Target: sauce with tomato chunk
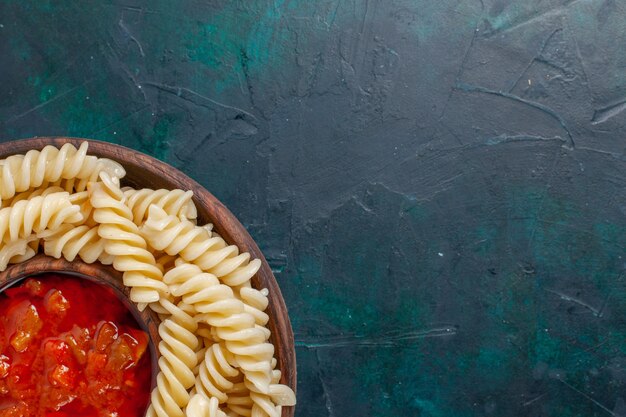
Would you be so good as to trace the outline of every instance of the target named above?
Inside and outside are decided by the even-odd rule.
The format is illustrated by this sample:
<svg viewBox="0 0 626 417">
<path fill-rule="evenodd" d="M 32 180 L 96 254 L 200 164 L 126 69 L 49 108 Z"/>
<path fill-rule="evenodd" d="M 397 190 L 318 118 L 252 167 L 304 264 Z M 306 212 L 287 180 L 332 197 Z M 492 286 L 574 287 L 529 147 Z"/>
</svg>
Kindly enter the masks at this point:
<svg viewBox="0 0 626 417">
<path fill-rule="evenodd" d="M 83 279 L 61 274 L 46 274 L 27 279 L 17 286 L 6 289 L 0 296 L 0 417 L 143 417 L 149 401 L 151 370 L 147 333 L 140 329 L 134 317 L 111 288 Z"/>
</svg>

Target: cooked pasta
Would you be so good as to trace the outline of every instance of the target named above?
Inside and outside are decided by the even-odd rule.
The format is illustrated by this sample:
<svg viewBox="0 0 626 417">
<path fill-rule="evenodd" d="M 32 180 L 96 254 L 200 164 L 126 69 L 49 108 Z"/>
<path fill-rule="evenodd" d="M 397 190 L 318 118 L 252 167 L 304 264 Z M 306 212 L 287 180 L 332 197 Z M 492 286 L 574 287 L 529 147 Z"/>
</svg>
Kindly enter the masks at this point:
<svg viewBox="0 0 626 417">
<path fill-rule="evenodd" d="M 19 193 L 15 195 L 11 198 L 7 200 L 2 202 L 2 207 L 8 207 L 12 206 L 19 201 L 28 200 L 35 197 L 40 196 L 45 196 L 54 193 L 67 191 L 61 187 L 55 186 L 47 186 L 42 188 L 36 188 L 32 189 Z"/>
<path fill-rule="evenodd" d="M 247 283 L 260 267 L 261 263 L 258 259 L 250 260 L 249 253 L 240 253 L 235 245 L 227 245 L 223 239 L 215 234 L 211 237 L 206 229 L 195 225 L 191 222 L 168 214 L 162 209 L 153 205 L 149 209 L 149 216 L 141 230 L 142 234 L 154 249 L 163 251 L 171 255 L 178 255 L 186 261 L 198 265 L 202 270 L 210 272 L 216 276 L 225 284 L 234 287 Z"/>
<path fill-rule="evenodd" d="M 233 388 L 234 383 L 230 380 L 239 375 L 239 371 L 231 363 L 235 361 L 230 352 L 228 352 L 223 343 L 214 343 L 205 350 L 204 358 L 200 364 L 195 386 L 197 392 L 201 393 L 208 397 L 215 397 L 219 403 L 224 403 L 228 398 L 225 392 Z"/>
<path fill-rule="evenodd" d="M 162 281 L 162 272 L 157 266 L 153 255 L 147 248 L 145 240 L 139 235 L 137 226 L 132 222 L 132 214 L 130 210 L 124 203 L 124 195 L 116 181 L 103 171 L 100 175 L 102 182 L 90 183 L 89 191 L 91 204 L 94 208 L 93 219 L 99 223 L 98 232 L 99 236 L 105 240 L 105 251 L 114 258 L 113 263 L 115 269 L 123 272 L 124 284 L 131 288 L 130 295 L 131 300 L 137 303 L 142 311 L 148 303 L 158 302 L 162 294 L 167 296 L 168 290 L 167 286 Z"/>
<path fill-rule="evenodd" d="M 227 392 L 228 398 L 225 407 L 225 411 L 229 417 L 232 416 L 240 416 L 247 417 L 251 416 L 254 403 L 250 395 L 250 391 L 244 384 L 243 379 L 235 384 L 232 389 Z"/>
<path fill-rule="evenodd" d="M 28 239 L 21 239 L 5 244 L 0 244 L 0 271 L 4 271 L 10 263 L 18 263 L 23 262 L 33 257 L 36 253 L 34 249 L 30 247 Z"/>
<path fill-rule="evenodd" d="M 201 394 L 195 394 L 191 399 L 186 409 L 186 417 L 227 417 L 225 413 L 218 408 L 219 404 L 217 398 L 208 398 Z"/>
<path fill-rule="evenodd" d="M 65 192 L 60 192 L 47 195 L 34 197 L 28 200 L 23 200 L 19 201 L 12 206 L 0 209 L 0 240 L 8 242 L 26 238 L 32 234 L 42 232 L 46 229 L 55 229 L 64 224 L 73 224 L 78 223 L 84 219 L 80 211 L 80 207 L 71 203 L 69 199 L 69 194 Z"/>
<path fill-rule="evenodd" d="M 125 171 L 121 165 L 111 160 L 87 155 L 88 143 L 84 141 L 77 150 L 72 144 L 66 143 L 59 149 L 51 145 L 44 147 L 41 151 L 35 150 L 28 151 L 25 155 L 14 155 L 0 161 L 0 197 L 4 200 L 12 197 L 17 193 L 27 190 L 32 187 L 39 187 L 46 182 L 53 182 L 64 179 L 96 181 L 100 172 L 105 172 L 114 177 L 120 178 L 125 175 Z"/>
<path fill-rule="evenodd" d="M 266 331 L 255 325 L 255 317 L 251 314 L 245 312 L 245 307 L 243 302 L 235 298 L 231 288 L 218 282 L 216 277 L 209 273 L 203 273 L 197 265 L 186 263 L 181 263 L 165 274 L 164 281 L 169 285 L 174 296 L 180 296 L 185 303 L 193 306 L 198 313 L 198 320 L 206 321 L 215 331 L 220 340 L 224 340 L 226 349 L 234 356 L 234 360 L 241 368 L 247 379 L 257 387 L 258 391 L 268 393 L 271 376 L 270 362 L 274 352 L 273 345 L 266 342 L 269 335 Z"/>
<path fill-rule="evenodd" d="M 98 227 L 90 227 L 86 225 L 81 225 L 76 227 L 71 225 L 65 225 L 56 229 L 42 232 L 38 236 L 44 240 L 44 254 L 58 259 L 62 257 L 71 262 L 78 256 L 86 263 L 92 263 L 98 261 L 107 265 L 113 263 L 113 258 L 104 251 L 105 241 L 98 234 Z"/>
<path fill-rule="evenodd" d="M 197 210 L 192 200 L 193 195 L 193 191 L 173 190 L 166 190 L 164 189 L 154 190 L 146 188 L 137 190 L 128 187 L 124 187 L 123 191 L 126 198 L 126 203 L 133 213 L 133 220 L 136 225 L 141 225 L 147 218 L 149 207 L 153 204 L 161 208 L 169 214 L 183 217 L 189 220 L 194 220 L 197 216 Z"/>
<path fill-rule="evenodd" d="M 212 224 L 196 225 L 198 215 L 191 191 L 120 188 L 120 180 L 125 174 L 123 167 L 116 162 L 87 154 L 87 142 L 77 147 L 67 143 L 59 149 L 50 146 L 0 160 L 0 272 L 10 264 L 23 262 L 41 251 L 47 256 L 93 263 L 112 264 L 115 269 L 123 273 L 123 282 L 130 290 L 130 298 L 142 310 L 148 307 L 160 317 L 157 385 L 152 392 L 147 417 L 280 417 L 281 407 L 296 404 L 292 389 L 281 383 L 268 327 L 268 289 L 254 289 L 251 279 L 261 267 L 261 261 L 231 245 L 215 232 Z"/>
<path fill-rule="evenodd" d="M 194 385 L 195 377 L 193 370 L 197 364 L 197 358 L 196 351 L 198 347 L 198 337 L 194 334 L 197 326 L 193 318 L 187 313 L 170 302 L 163 300 L 160 305 L 170 312 L 171 316 L 164 319 L 159 326 L 159 334 L 162 339 L 158 347 L 161 355 L 158 362 L 160 372 L 157 377 L 157 387 L 153 390 L 147 416 L 170 417 L 184 416 L 182 409 L 187 406 L 190 399 L 188 389 Z"/>
<path fill-rule="evenodd" d="M 269 301 L 267 297 L 269 293 L 267 289 L 257 290 L 251 287 L 243 287 L 239 289 L 239 297 L 243 302 L 245 311 L 254 316 L 256 325 L 263 326 L 267 325 L 269 318 L 268 314 L 264 310 L 268 308 Z M 236 289 L 234 293 L 237 293 Z"/>
</svg>

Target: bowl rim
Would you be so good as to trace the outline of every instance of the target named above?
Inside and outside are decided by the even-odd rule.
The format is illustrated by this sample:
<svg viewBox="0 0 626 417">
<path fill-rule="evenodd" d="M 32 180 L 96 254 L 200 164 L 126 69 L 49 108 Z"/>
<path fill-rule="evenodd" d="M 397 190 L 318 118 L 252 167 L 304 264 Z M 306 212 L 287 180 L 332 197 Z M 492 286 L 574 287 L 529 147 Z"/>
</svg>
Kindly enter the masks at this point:
<svg viewBox="0 0 626 417">
<path fill-rule="evenodd" d="M 0 159 L 17 154 L 23 154 L 30 150 L 40 150 L 48 144 L 59 148 L 66 143 L 70 143 L 77 147 L 85 140 L 89 145 L 88 154 L 113 160 L 121 164 L 126 170 L 131 183 L 138 186 L 152 188 L 147 180 L 150 175 L 158 175 L 160 180 L 168 184 L 170 189 L 177 188 L 194 191 L 193 200 L 198 210 L 198 217 L 201 221 L 213 223 L 214 229 L 230 244 L 234 244 L 251 255 L 261 260 L 262 266 L 252 280 L 256 288 L 267 288 L 269 301 L 268 312 L 271 318 L 268 326 L 272 334 L 271 340 L 275 347 L 275 354 L 281 374 L 281 382 L 296 391 L 297 375 L 294 337 L 286 305 L 278 284 L 267 261 L 259 248 L 248 232 L 235 216 L 212 194 L 200 184 L 176 168 L 142 152 L 114 143 L 85 138 L 58 136 L 44 136 L 0 142 Z M 283 407 L 282 417 L 293 417 L 295 407 Z"/>
</svg>

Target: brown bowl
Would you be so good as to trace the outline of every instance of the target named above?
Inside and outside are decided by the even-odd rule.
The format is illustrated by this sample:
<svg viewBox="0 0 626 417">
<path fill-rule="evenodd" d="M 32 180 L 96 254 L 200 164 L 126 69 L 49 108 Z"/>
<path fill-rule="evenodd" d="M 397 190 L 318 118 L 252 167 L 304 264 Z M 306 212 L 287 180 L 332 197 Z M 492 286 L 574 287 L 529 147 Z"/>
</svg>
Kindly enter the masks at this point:
<svg viewBox="0 0 626 417">
<path fill-rule="evenodd" d="M 254 288 L 267 288 L 269 292 L 269 304 L 267 312 L 270 318 L 268 326 L 271 332 L 270 341 L 275 345 L 275 356 L 282 374 L 280 382 L 296 390 L 296 364 L 293 334 L 285 303 L 275 278 L 266 260 L 258 247 L 246 230 L 230 211 L 214 196 L 199 184 L 178 170 L 163 162 L 134 150 L 118 145 L 87 139 L 59 137 L 40 137 L 0 143 L 0 159 L 16 154 L 23 154 L 32 149 L 40 150 L 47 145 L 61 146 L 66 143 L 71 143 L 78 147 L 82 141 L 89 141 L 89 154 L 114 160 L 123 165 L 127 173 L 121 184 L 139 188 L 192 190 L 194 194 L 193 200 L 197 207 L 199 223 L 213 223 L 214 228 L 227 243 L 236 245 L 240 250 L 249 252 L 253 258 L 261 259 L 262 267 L 252 279 Z M 62 261 L 56 265 L 46 257 L 35 257 L 27 262 L 11 267 L 0 276 L 0 288 L 11 277 L 24 277 L 27 270 L 29 274 L 35 273 L 57 271 L 65 267 Z M 108 281 L 104 278 L 118 272 L 102 265 L 88 265 L 75 262 L 70 270 L 80 275 L 94 277 L 98 280 Z M 151 335 L 156 336 L 153 317 L 141 316 L 145 324 L 153 327 Z M 282 417 L 294 417 L 294 407 L 283 407 Z"/>
</svg>

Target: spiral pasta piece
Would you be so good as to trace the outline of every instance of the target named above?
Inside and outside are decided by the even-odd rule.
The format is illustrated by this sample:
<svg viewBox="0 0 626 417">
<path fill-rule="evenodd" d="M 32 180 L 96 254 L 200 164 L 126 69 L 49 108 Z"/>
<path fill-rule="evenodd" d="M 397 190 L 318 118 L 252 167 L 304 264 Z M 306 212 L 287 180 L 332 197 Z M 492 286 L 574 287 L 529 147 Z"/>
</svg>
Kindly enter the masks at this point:
<svg viewBox="0 0 626 417">
<path fill-rule="evenodd" d="M 287 386 L 279 383 L 281 376 L 281 372 L 276 369 L 277 362 L 276 359 L 272 359 L 272 378 L 270 386 L 270 390 L 268 394 L 259 393 L 255 386 L 246 381 L 241 380 L 236 383 L 231 390 L 227 391 L 228 399 L 226 405 L 226 411 L 228 415 L 237 415 L 247 417 L 251 416 L 258 417 L 280 417 L 282 406 L 291 406 L 296 404 L 296 398 L 294 392 Z"/>
<path fill-rule="evenodd" d="M 71 262 L 78 256 L 86 263 L 93 263 L 99 260 L 102 264 L 109 265 L 113 262 L 113 258 L 105 252 L 105 241 L 98 234 L 98 227 L 90 227 L 86 225 L 81 225 L 76 227 L 71 225 L 65 225 L 56 229 L 42 232 L 37 236 L 43 239 L 44 253 L 47 255 L 58 259 L 62 257 Z"/>
<path fill-rule="evenodd" d="M 233 387 L 234 383 L 230 380 L 239 375 L 239 371 L 229 363 L 229 357 L 232 356 L 223 345 L 223 343 L 214 343 L 205 350 L 205 354 L 203 360 L 200 364 L 195 386 L 196 392 L 201 393 L 208 397 L 213 397 L 217 399 L 219 403 L 225 402 L 228 398 L 225 392 Z M 234 361 L 231 357 L 230 362 Z"/>
<path fill-rule="evenodd" d="M 258 270 L 261 264 L 259 259 L 250 260 L 249 252 L 240 254 L 236 246 L 227 244 L 222 238 L 216 235 L 210 237 L 209 231 L 202 227 L 194 225 L 192 222 L 169 215 L 162 209 L 152 204 L 149 209 L 149 216 L 141 230 L 142 234 L 150 245 L 156 249 L 164 251 L 171 255 L 178 255 L 186 261 L 196 264 L 203 270 L 211 273 L 218 277 L 224 284 L 234 287 L 247 283 Z"/>
<path fill-rule="evenodd" d="M 0 209 L 0 240 L 7 242 L 26 238 L 34 233 L 39 233 L 47 229 L 53 229 L 57 228 L 63 224 L 73 224 L 78 223 L 83 220 L 79 206 L 72 204 L 69 200 L 69 194 L 65 192 L 55 193 L 44 196 L 33 197 L 32 199 L 19 201 L 12 206 Z"/>
<path fill-rule="evenodd" d="M 132 214 L 130 210 L 124 203 L 124 196 L 117 182 L 106 173 L 102 171 L 101 176 L 102 182 L 90 183 L 89 190 L 90 202 L 94 209 L 93 218 L 98 224 L 98 235 L 105 240 L 105 251 L 114 258 L 113 263 L 115 269 L 123 272 L 123 280 L 125 285 L 131 288 L 130 295 L 131 300 L 137 303 L 142 311 L 148 303 L 158 302 L 162 294 L 167 297 L 168 288 L 162 281 L 163 274 L 157 266 L 153 254 L 147 250 L 146 242 L 139 234 L 138 228 L 132 221 Z"/>
<path fill-rule="evenodd" d="M 234 416 L 250 417 L 251 416 L 254 403 L 250 395 L 250 391 L 246 386 L 242 378 L 239 381 L 235 383 L 231 389 L 226 392 L 228 398 L 225 405 L 225 411 L 229 417 Z"/>
<path fill-rule="evenodd" d="M 22 239 L 11 242 L 7 244 L 0 244 L 0 271 L 4 271 L 10 263 L 18 263 L 23 262 L 33 257 L 37 253 L 29 244 L 31 240 L 36 238 L 33 236 L 29 239 Z"/>
<path fill-rule="evenodd" d="M 182 409 L 187 406 L 190 396 L 188 390 L 195 384 L 195 375 L 193 371 L 197 364 L 197 356 L 196 351 L 199 344 L 195 331 L 197 326 L 194 320 L 187 312 L 166 300 L 160 300 L 161 306 L 170 313 L 170 317 L 164 319 L 159 326 L 159 334 L 161 338 L 158 348 L 161 355 L 158 362 L 160 372 L 157 377 L 157 385 L 151 395 L 151 403 L 146 415 L 150 417 L 154 416 L 163 417 L 180 417 L 184 416 Z"/>
<path fill-rule="evenodd" d="M 105 172 L 114 177 L 120 178 L 125 175 L 125 171 L 120 164 L 108 159 L 87 155 L 88 143 L 84 141 L 78 149 L 71 144 L 65 143 L 60 149 L 49 145 L 40 150 L 31 150 L 23 155 L 14 155 L 0 161 L 0 196 L 2 200 L 9 199 L 17 193 L 29 190 L 34 187 L 39 187 L 45 183 L 66 179 L 96 181 L 100 172 Z"/>
<path fill-rule="evenodd" d="M 35 188 L 30 190 L 19 193 L 7 200 L 2 202 L 3 207 L 9 207 L 20 201 L 27 200 L 39 196 L 44 196 L 55 193 L 67 191 L 61 187 L 55 186 L 47 186 L 45 187 Z"/>
<path fill-rule="evenodd" d="M 219 409 L 219 405 L 218 400 L 214 397 L 210 399 L 201 394 L 195 394 L 190 400 L 185 413 L 186 417 L 227 417 L 223 411 Z"/>
<path fill-rule="evenodd" d="M 149 206 L 153 204 L 161 208 L 168 214 L 183 217 L 189 220 L 195 220 L 197 217 L 197 210 L 195 205 L 192 200 L 193 195 L 193 191 L 184 191 L 179 189 L 171 190 L 162 189 L 154 190 L 146 188 L 138 190 L 130 188 L 124 188 L 123 191 L 126 198 L 126 203 L 133 213 L 133 220 L 135 224 L 139 226 L 147 219 Z"/>
<path fill-rule="evenodd" d="M 238 290 L 239 298 L 244 302 L 244 310 L 255 317 L 255 323 L 260 326 L 266 326 L 269 321 L 269 316 L 265 311 L 269 304 L 268 296 L 269 292 L 267 289 L 258 290 L 251 287 L 243 287 Z"/>
<path fill-rule="evenodd" d="M 208 273 L 203 273 L 197 265 L 186 263 L 181 263 L 166 273 L 163 280 L 169 285 L 174 296 L 181 296 L 185 303 L 193 306 L 199 314 L 196 319 L 205 321 L 211 326 L 220 340 L 224 340 L 227 350 L 234 355 L 234 361 L 242 370 L 248 380 L 255 385 L 258 391 L 265 393 L 269 392 L 269 384 L 271 380 L 271 361 L 274 351 L 273 345 L 267 342 L 268 332 L 256 325 L 254 316 L 245 312 L 243 302 L 235 298 L 231 288 L 218 282 L 216 277 Z"/>
</svg>

